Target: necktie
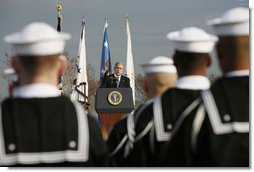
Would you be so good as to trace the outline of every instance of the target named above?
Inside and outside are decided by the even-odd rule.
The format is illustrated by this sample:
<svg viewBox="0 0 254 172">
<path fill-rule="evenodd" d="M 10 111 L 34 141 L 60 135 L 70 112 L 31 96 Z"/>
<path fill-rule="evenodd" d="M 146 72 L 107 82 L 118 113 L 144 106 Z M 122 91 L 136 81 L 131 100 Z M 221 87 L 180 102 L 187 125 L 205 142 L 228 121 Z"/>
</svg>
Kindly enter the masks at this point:
<svg viewBox="0 0 254 172">
<path fill-rule="evenodd" d="M 120 84 L 119 77 L 119 76 L 116 77 L 117 89 L 119 86 L 119 82 Z"/>
</svg>

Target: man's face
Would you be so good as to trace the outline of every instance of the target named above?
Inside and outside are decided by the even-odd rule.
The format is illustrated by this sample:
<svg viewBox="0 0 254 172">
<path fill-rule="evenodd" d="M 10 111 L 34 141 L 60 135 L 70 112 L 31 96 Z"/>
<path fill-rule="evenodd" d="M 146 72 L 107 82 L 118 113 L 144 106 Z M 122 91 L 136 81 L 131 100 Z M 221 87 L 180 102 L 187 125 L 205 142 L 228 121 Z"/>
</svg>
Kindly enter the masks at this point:
<svg viewBox="0 0 254 172">
<path fill-rule="evenodd" d="M 118 76 L 123 74 L 124 69 L 123 65 L 119 64 L 120 65 L 116 65 L 114 69 L 115 74 L 118 75 Z"/>
</svg>

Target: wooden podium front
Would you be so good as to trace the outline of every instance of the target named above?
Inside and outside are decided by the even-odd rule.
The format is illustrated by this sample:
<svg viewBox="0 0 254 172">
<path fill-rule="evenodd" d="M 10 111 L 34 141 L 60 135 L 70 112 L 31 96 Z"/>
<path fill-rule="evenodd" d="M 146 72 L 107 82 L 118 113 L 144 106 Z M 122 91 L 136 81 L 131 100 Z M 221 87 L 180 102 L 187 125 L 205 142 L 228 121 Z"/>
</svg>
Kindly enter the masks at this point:
<svg viewBox="0 0 254 172">
<path fill-rule="evenodd" d="M 98 88 L 96 95 L 95 106 L 96 111 L 99 115 L 100 126 L 102 134 L 104 139 L 106 139 L 110 130 L 115 124 L 117 122 L 122 119 L 126 115 L 131 112 L 134 108 L 132 96 L 132 92 L 131 88 Z"/>
<path fill-rule="evenodd" d="M 99 113 L 100 128 L 102 133 L 103 138 L 106 140 L 109 132 L 110 130 L 115 124 L 116 123 L 120 120 L 124 118 L 128 113 L 114 113 L 106 112 L 108 113 L 104 112 L 106 113 Z"/>
</svg>

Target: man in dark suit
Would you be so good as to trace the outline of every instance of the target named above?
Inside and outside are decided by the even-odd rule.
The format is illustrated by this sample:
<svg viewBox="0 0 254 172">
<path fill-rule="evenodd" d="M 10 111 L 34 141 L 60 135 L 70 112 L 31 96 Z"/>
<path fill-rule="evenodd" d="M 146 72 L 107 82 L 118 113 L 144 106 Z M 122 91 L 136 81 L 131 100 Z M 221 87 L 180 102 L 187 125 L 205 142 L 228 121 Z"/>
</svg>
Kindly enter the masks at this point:
<svg viewBox="0 0 254 172">
<path fill-rule="evenodd" d="M 117 62 L 114 67 L 114 73 L 104 78 L 100 87 L 103 88 L 130 88 L 130 79 L 127 77 L 122 75 L 124 70 L 124 65 L 122 63 L 118 62 Z"/>
</svg>

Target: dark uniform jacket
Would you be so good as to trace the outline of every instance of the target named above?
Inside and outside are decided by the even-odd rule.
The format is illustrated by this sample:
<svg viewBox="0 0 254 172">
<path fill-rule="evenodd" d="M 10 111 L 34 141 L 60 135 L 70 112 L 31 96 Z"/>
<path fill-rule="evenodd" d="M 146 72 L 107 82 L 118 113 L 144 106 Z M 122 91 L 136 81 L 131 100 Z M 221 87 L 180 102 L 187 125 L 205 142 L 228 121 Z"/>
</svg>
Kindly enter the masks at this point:
<svg viewBox="0 0 254 172">
<path fill-rule="evenodd" d="M 61 97 L 37 98 L 7 98 L 2 104 L 0 110 L 0 118 L 1 122 L 0 127 L 0 165 L 3 166 L 65 166 L 103 166 L 107 165 L 107 147 L 101 136 L 100 131 L 95 121 L 91 117 L 84 113 L 83 108 L 78 103 L 72 103 L 67 97 L 59 96 Z"/>
<path fill-rule="evenodd" d="M 148 106 L 148 105 L 153 101 L 149 100 L 148 101 L 140 105 L 136 110 L 129 114 L 124 118 L 116 123 L 113 127 L 109 134 L 107 141 L 109 156 L 109 161 L 111 166 L 117 167 L 126 166 L 126 156 L 128 155 L 129 149 L 131 149 L 133 145 L 133 142 L 135 138 L 135 124 L 137 121 L 138 117 L 144 108 Z"/>
<path fill-rule="evenodd" d="M 181 166 L 226 167 L 250 167 L 249 150 L 249 76 L 243 76 L 241 77 L 224 77 L 216 81 L 216 83 L 212 86 L 210 90 L 204 91 L 201 94 L 202 101 L 200 106 L 186 116 L 182 122 L 179 122 L 180 126 L 170 141 L 166 145 L 167 149 L 163 158 L 167 157 L 167 163 L 171 166 Z"/>
<path fill-rule="evenodd" d="M 100 87 L 103 88 L 116 88 L 117 86 L 116 79 L 115 81 L 114 74 L 112 74 L 103 79 L 102 83 Z M 119 84 L 118 88 L 130 88 L 130 79 L 128 77 L 121 75 L 120 83 Z"/>
<path fill-rule="evenodd" d="M 148 106 L 140 115 L 135 128 L 136 135 L 133 147 L 130 152 L 128 157 L 126 161 L 128 166 L 136 166 L 134 167 L 143 166 L 154 166 L 158 167 L 165 166 L 169 166 L 161 161 L 161 152 L 164 156 L 165 147 L 165 143 L 170 139 L 172 130 L 175 126 L 175 123 L 180 115 L 189 104 L 199 96 L 200 90 L 191 90 L 174 88 L 168 90 L 162 95 L 155 98 L 153 103 Z"/>
</svg>

